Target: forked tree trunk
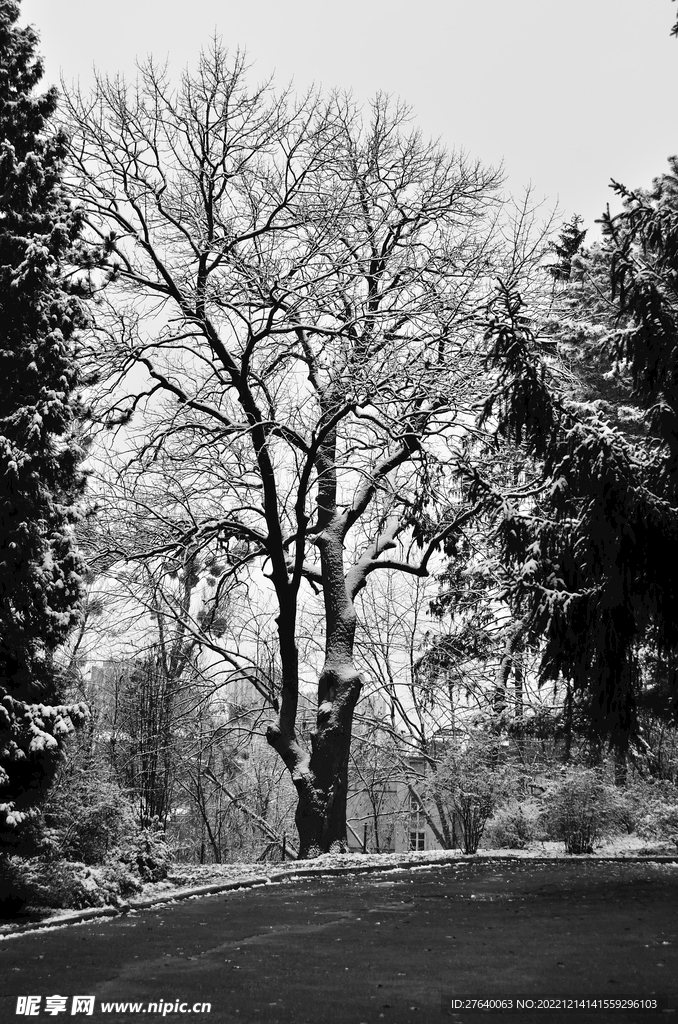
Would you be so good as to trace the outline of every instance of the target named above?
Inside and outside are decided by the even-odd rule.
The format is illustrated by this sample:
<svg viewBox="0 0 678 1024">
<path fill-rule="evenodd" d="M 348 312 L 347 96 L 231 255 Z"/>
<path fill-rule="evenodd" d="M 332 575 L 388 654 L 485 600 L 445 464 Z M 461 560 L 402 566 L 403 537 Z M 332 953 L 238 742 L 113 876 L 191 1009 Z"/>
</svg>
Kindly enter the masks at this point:
<svg viewBox="0 0 678 1024">
<path fill-rule="evenodd" d="M 346 818 L 348 786 L 348 770 L 353 716 L 362 683 L 343 642 L 331 647 L 318 686 L 318 706 L 316 726 L 310 736 L 310 750 L 305 749 L 296 734 L 296 710 L 297 696 L 291 683 L 283 688 L 282 704 L 278 723 L 267 728 L 267 739 L 286 764 L 298 796 L 295 820 L 299 836 L 299 859 L 309 859 L 329 851 L 346 852 L 348 848 Z M 350 622 L 348 634 L 344 633 L 342 640 L 352 639 Z"/>
<path fill-rule="evenodd" d="M 353 714 L 361 686 L 360 677 L 353 667 L 346 667 L 346 671 L 324 670 L 319 683 L 319 693 L 326 698 L 319 701 L 316 730 L 311 734 L 311 752 L 307 767 L 298 778 L 293 778 L 298 794 L 298 804 L 295 817 L 300 842 L 299 859 L 311 858 L 326 852 L 346 852 L 348 848 L 346 818 L 348 783 L 348 770 Z"/>
<path fill-rule="evenodd" d="M 356 615 L 353 601 L 354 593 L 347 584 L 344 563 L 344 543 L 349 524 L 348 514 L 337 510 L 336 430 L 331 426 L 319 448 L 316 467 L 318 472 L 318 532 L 315 543 L 320 558 L 325 612 L 325 663 L 318 682 L 318 704 L 316 726 L 310 737 L 311 751 L 294 765 L 291 773 L 298 795 L 298 805 L 295 818 L 299 836 L 299 859 L 314 857 L 329 851 L 346 852 L 348 848 L 346 818 L 349 758 L 354 710 L 361 690 L 361 681 L 353 661 Z M 329 397 L 325 412 L 330 419 L 343 400 L 341 396 Z"/>
<path fill-rule="evenodd" d="M 370 560 L 394 545 L 387 532 L 372 544 L 367 556 L 351 568 L 348 582 L 344 564 L 344 544 L 348 530 L 367 505 L 376 489 L 375 481 L 368 482 L 363 492 L 357 495 L 350 510 L 339 510 L 337 500 L 337 433 L 332 421 L 346 399 L 341 392 L 325 396 L 323 412 L 328 424 L 316 456 L 316 468 L 318 476 L 317 531 L 314 541 L 319 557 L 325 615 L 325 662 L 318 684 L 318 704 L 316 726 L 310 737 L 310 751 L 304 749 L 295 731 L 298 699 L 298 662 L 294 638 L 294 612 L 284 597 L 288 573 L 281 570 L 279 636 L 283 666 L 282 699 L 278 725 L 267 728 L 267 739 L 286 764 L 299 797 L 295 818 L 299 838 L 299 859 L 311 858 L 330 851 L 344 852 L 348 850 L 346 815 L 348 787 L 348 771 L 353 715 L 361 688 L 361 680 L 354 663 L 354 646 L 356 623 L 354 596 L 366 582 Z M 385 460 L 377 475 L 382 475 L 405 459 L 411 449 L 405 445 L 400 453 Z"/>
<path fill-rule="evenodd" d="M 281 651 L 287 654 L 288 673 L 283 682 L 282 702 L 278 724 L 267 729 L 267 739 L 285 762 L 297 791 L 298 801 L 295 819 L 299 837 L 299 859 L 311 858 L 330 851 L 346 852 L 348 848 L 346 817 L 349 758 L 354 710 L 360 694 L 361 680 L 353 661 L 353 652 L 356 618 L 352 597 L 345 582 L 343 564 L 343 537 L 338 527 L 334 533 L 328 529 L 317 541 L 321 556 L 325 586 L 326 633 L 325 664 L 319 679 L 316 726 L 310 737 L 310 750 L 304 748 L 296 734 L 296 716 L 298 696 L 298 674 L 296 652 L 291 651 L 291 633 L 280 616 L 279 621 Z"/>
</svg>

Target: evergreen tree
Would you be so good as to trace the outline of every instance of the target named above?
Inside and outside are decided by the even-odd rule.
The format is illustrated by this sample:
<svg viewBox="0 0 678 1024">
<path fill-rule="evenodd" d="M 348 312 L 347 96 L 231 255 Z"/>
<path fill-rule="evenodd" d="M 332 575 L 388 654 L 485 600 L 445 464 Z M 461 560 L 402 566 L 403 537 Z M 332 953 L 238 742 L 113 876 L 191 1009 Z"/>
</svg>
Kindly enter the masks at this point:
<svg viewBox="0 0 678 1024">
<path fill-rule="evenodd" d="M 550 249 L 558 257 L 557 262 L 547 267 L 548 272 L 556 281 L 564 281 L 569 280 L 572 272 L 572 259 L 582 247 L 587 231 L 582 226 L 582 218 L 575 214 L 570 222 L 566 223 L 562 228 L 558 242 L 550 242 Z"/>
<path fill-rule="evenodd" d="M 629 323 L 614 336 L 618 354 L 629 366 L 637 399 L 647 411 L 648 426 L 660 448 L 658 486 L 664 489 L 666 497 L 675 501 L 678 487 L 678 156 L 669 158 L 669 172 L 655 179 L 651 190 L 632 192 L 617 183 L 614 190 L 624 199 L 624 211 L 614 218 L 608 211 L 602 221 L 612 249 L 611 278 L 620 313 Z"/>
<path fill-rule="evenodd" d="M 72 537 L 74 503 L 82 487 L 78 448 L 73 437 L 77 375 L 73 335 L 82 317 L 77 300 L 63 284 L 63 263 L 79 229 L 63 196 L 60 176 L 66 141 L 62 133 L 50 133 L 49 123 L 58 102 L 54 88 L 37 97 L 33 92 L 43 73 L 36 51 L 37 37 L 32 28 L 18 28 L 19 6 L 14 0 L 0 0 L 0 838 L 8 843 L 16 826 L 26 818 L 48 785 L 56 767 L 63 739 L 84 716 L 85 708 L 63 706 L 63 688 L 52 656 L 77 619 L 80 596 L 80 565 Z"/>
<path fill-rule="evenodd" d="M 514 574 L 510 594 L 516 614 L 524 615 L 530 636 L 543 639 L 542 677 L 568 681 L 595 739 L 611 741 L 623 754 L 638 733 L 637 711 L 642 690 L 641 653 L 648 643 L 672 651 L 678 641 L 678 623 L 675 613 L 678 589 L 671 552 L 678 547 L 678 512 L 665 470 L 672 450 L 655 431 L 651 414 L 645 433 L 630 435 L 605 415 L 605 404 L 581 400 L 575 389 L 559 377 L 552 338 L 546 346 L 535 336 L 519 295 L 501 288 L 494 302 L 488 333 L 498 383 L 484 410 L 483 422 L 495 425 L 508 441 L 524 446 L 542 465 L 543 490 L 530 508 L 506 500 L 479 477 L 474 486 L 497 511 L 504 561 Z M 647 386 L 640 371 L 639 386 Z"/>
</svg>

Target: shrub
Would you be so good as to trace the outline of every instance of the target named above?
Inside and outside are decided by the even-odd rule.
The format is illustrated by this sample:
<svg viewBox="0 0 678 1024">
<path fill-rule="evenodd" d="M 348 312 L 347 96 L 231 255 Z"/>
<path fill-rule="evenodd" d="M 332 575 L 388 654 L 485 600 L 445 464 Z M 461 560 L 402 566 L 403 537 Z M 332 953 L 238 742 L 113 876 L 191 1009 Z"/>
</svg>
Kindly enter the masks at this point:
<svg viewBox="0 0 678 1024">
<path fill-rule="evenodd" d="M 671 803 L 657 799 L 647 807 L 646 812 L 639 821 L 637 831 L 643 838 L 659 840 L 672 840 L 678 843 L 678 803 Z"/>
<path fill-rule="evenodd" d="M 563 770 L 561 779 L 551 788 L 548 797 L 548 805 L 543 815 L 543 821 L 548 837 L 563 841 L 568 854 L 588 854 L 593 852 L 594 843 L 610 830 L 614 820 L 614 788 L 609 785 L 597 769 L 573 768 Z"/>
<path fill-rule="evenodd" d="M 527 812 L 521 804 L 514 803 L 502 808 L 495 814 L 488 827 L 488 844 L 499 849 L 523 849 L 538 836 L 534 813 Z"/>
<path fill-rule="evenodd" d="M 463 834 L 463 849 L 466 854 L 476 853 L 486 824 L 493 811 L 494 803 L 491 793 L 486 789 L 480 792 L 477 786 L 470 790 L 461 786 L 455 791 L 453 799 L 455 810 L 462 826 Z"/>
<path fill-rule="evenodd" d="M 15 862 L 22 862 L 22 858 L 4 853 L 0 855 L 0 917 L 11 916 L 19 911 L 26 902 L 18 882 Z"/>
<path fill-rule="evenodd" d="M 510 791 L 512 769 L 502 761 L 496 737 L 483 733 L 474 735 L 461 747 L 448 751 L 438 766 L 433 782 L 437 798 L 444 804 L 448 804 L 455 812 L 462 828 L 463 849 L 465 853 L 476 853 L 485 828 L 499 801 Z"/>
<path fill-rule="evenodd" d="M 79 909 L 120 904 L 126 898 L 140 891 L 142 887 L 139 877 L 132 872 L 128 866 L 118 863 L 96 868 L 77 862 L 48 860 L 42 857 L 27 858 L 15 855 L 0 858 L 0 913 L 9 916 L 18 913 L 23 907 L 61 909 Z"/>
<path fill-rule="evenodd" d="M 620 791 L 610 797 L 610 820 L 617 830 L 628 835 L 632 834 L 636 831 L 640 818 L 640 806 L 635 794 L 630 791 Z"/>
<path fill-rule="evenodd" d="M 118 786 L 108 778 L 105 766 L 93 756 L 74 745 L 70 758 L 62 766 L 44 804 L 37 830 L 39 837 L 39 852 L 48 857 L 93 865 L 103 863 L 115 848 L 131 840 L 139 831 L 130 804 Z"/>
<path fill-rule="evenodd" d="M 137 832 L 137 827 L 122 795 L 114 784 L 106 783 L 91 802 L 77 801 L 77 795 L 69 805 L 62 802 L 60 807 L 55 807 L 55 802 L 50 802 L 44 813 L 43 845 L 46 854 L 68 860 L 79 861 L 91 865 L 103 863 L 116 846 Z"/>
<path fill-rule="evenodd" d="M 657 830 L 660 838 L 671 839 L 678 844 L 678 804 L 668 804 L 662 807 L 657 816 Z"/>
<path fill-rule="evenodd" d="M 0 855 L 0 913 L 7 915 L 17 914 L 23 907 L 43 908 L 78 909 L 118 904 L 142 889 L 142 883 L 157 881 L 166 877 L 170 863 L 170 853 L 162 833 L 147 830 L 138 834 L 124 851 L 116 851 L 107 864 L 94 867 L 81 862 L 57 859 L 52 856 L 23 857 L 18 855 Z"/>
<path fill-rule="evenodd" d="M 645 839 L 670 840 L 678 836 L 678 788 L 666 781 L 634 775 L 624 790 L 617 789 L 611 797 L 611 817 L 618 829 L 629 834 L 634 832 Z"/>
<path fill-rule="evenodd" d="M 163 832 L 146 829 L 140 832 L 126 849 L 119 850 L 117 854 L 117 860 L 137 873 L 143 882 L 153 882 L 162 880 L 167 876 L 171 862 L 171 855 Z"/>
<path fill-rule="evenodd" d="M 140 892 L 142 888 L 141 880 L 128 866 L 120 862 L 104 865 L 99 871 L 105 888 L 114 894 L 118 894 L 122 897 L 128 897 Z"/>
<path fill-rule="evenodd" d="M 8 858 L 5 865 L 4 880 L 10 894 L 10 906 L 14 909 L 23 906 L 74 909 L 104 905 L 107 901 L 98 880 L 86 865 L 62 861 L 51 861 L 40 857 L 26 858 L 13 856 Z"/>
</svg>

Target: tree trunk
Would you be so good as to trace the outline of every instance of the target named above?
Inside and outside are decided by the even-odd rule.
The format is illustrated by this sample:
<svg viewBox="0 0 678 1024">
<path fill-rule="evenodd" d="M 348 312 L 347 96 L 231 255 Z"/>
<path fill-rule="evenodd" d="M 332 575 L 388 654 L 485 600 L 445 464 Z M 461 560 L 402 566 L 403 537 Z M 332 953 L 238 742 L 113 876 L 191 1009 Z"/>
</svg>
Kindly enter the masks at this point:
<svg viewBox="0 0 678 1024">
<path fill-rule="evenodd" d="M 568 680 L 566 684 L 566 693 L 564 709 L 564 727 L 563 729 L 565 742 L 564 757 L 565 763 L 569 763 L 571 759 L 572 744 L 573 736 L 573 693 L 571 684 Z"/>
<path fill-rule="evenodd" d="M 375 851 L 378 855 L 380 852 L 380 841 L 379 818 L 379 808 L 374 800 L 372 801 L 373 817 L 373 830 Z"/>
<path fill-rule="evenodd" d="M 614 767 L 615 785 L 621 788 L 625 788 L 628 780 L 628 766 L 627 749 L 625 748 L 616 748 L 614 754 Z"/>
<path fill-rule="evenodd" d="M 353 713 L 361 688 L 360 676 L 351 668 L 344 671 L 324 670 L 319 682 L 319 702 L 316 730 L 311 734 L 311 753 L 306 770 L 297 778 L 293 778 L 298 794 L 298 804 L 295 817 L 300 842 L 299 859 L 311 858 L 327 852 L 348 852 L 346 817 L 348 782 L 348 769 Z"/>
<path fill-rule="evenodd" d="M 514 660 L 514 679 L 515 701 L 515 721 L 521 724 L 524 717 L 524 654 L 522 650 L 517 650 Z"/>
<path fill-rule="evenodd" d="M 318 474 L 318 535 L 314 541 L 320 557 L 325 615 L 325 663 L 318 682 L 318 703 L 316 728 L 311 735 L 311 753 L 296 764 L 290 772 L 299 796 L 295 819 L 299 835 L 299 859 L 311 858 L 326 852 L 348 852 L 346 817 L 349 760 L 353 715 L 361 688 L 361 681 L 353 661 L 356 615 L 353 599 L 346 582 L 344 562 L 344 541 L 349 525 L 348 513 L 337 511 L 336 428 L 330 427 L 318 449 L 316 466 Z M 343 395 L 329 396 L 324 412 L 331 418 L 343 401 Z"/>
<path fill-rule="evenodd" d="M 516 745 L 521 759 L 524 763 L 525 754 L 524 731 L 524 651 L 519 647 L 514 658 L 514 680 L 515 700 L 514 727 L 516 739 Z"/>
<path fill-rule="evenodd" d="M 327 852 L 348 852 L 346 817 L 349 757 L 354 709 L 360 693 L 361 679 L 350 661 L 341 668 L 325 668 L 319 679 L 317 723 L 310 737 L 311 753 L 301 746 L 292 723 L 285 724 L 282 711 L 278 724 L 269 726 L 266 733 L 268 742 L 278 753 L 286 764 L 297 792 L 298 799 L 295 821 L 299 836 L 299 859 L 309 859 Z M 285 702 L 285 691 L 283 691 L 283 711 Z"/>
<path fill-rule="evenodd" d="M 362 684 L 353 659 L 356 619 L 353 597 L 366 578 L 367 568 L 354 575 L 352 589 L 347 584 L 344 563 L 344 540 L 352 522 L 349 512 L 337 510 L 337 434 L 335 426 L 328 426 L 315 456 L 318 476 L 317 519 L 318 531 L 314 541 L 320 560 L 325 619 L 325 663 L 318 682 L 318 704 L 316 726 L 310 737 L 311 752 L 304 750 L 296 735 L 296 718 L 298 698 L 298 658 L 294 638 L 295 632 L 294 613 L 288 602 L 286 562 L 280 570 L 278 631 L 283 671 L 281 710 L 278 725 L 267 728 L 267 739 L 285 762 L 299 796 L 295 819 L 299 837 L 299 859 L 313 858 L 327 852 L 348 852 L 346 816 L 349 760 L 353 715 Z M 323 412 L 329 424 L 345 401 L 342 391 L 324 396 Z M 299 514 L 300 521 L 305 521 L 305 515 Z"/>
<path fill-rule="evenodd" d="M 434 800 L 438 813 L 444 842 L 443 849 L 453 849 L 454 847 L 452 836 L 449 826 L 449 822 L 447 817 L 446 810 L 440 795 L 438 792 L 434 792 Z"/>
</svg>

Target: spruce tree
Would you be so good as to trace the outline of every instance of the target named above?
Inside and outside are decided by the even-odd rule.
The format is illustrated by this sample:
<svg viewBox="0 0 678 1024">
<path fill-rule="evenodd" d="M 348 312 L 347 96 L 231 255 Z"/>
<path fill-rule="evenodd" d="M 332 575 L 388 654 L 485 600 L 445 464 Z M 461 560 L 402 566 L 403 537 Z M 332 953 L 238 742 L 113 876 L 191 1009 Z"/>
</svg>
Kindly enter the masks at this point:
<svg viewBox="0 0 678 1024">
<path fill-rule="evenodd" d="M 75 331 L 83 318 L 77 300 L 63 285 L 64 263 L 78 232 L 78 224 L 64 198 L 60 176 L 67 138 L 49 128 L 58 101 L 55 89 L 34 95 L 43 68 L 36 54 L 37 37 L 32 27 L 18 28 L 19 6 L 14 0 L 0 0 L 0 841 L 7 844 L 38 803 L 57 766 L 63 739 L 84 716 L 84 707 L 63 705 L 63 689 L 53 655 L 77 619 L 81 591 L 80 566 L 73 539 L 74 505 L 83 483 L 74 428 L 78 377 L 74 350 Z"/>
<path fill-rule="evenodd" d="M 651 189 L 631 191 L 620 184 L 614 184 L 615 191 L 624 201 L 624 210 L 613 218 L 608 211 L 601 221 L 612 252 L 611 267 L 612 287 L 619 311 L 626 319 L 622 329 L 615 333 L 616 352 L 629 366 L 636 398 L 646 411 L 649 429 L 656 439 L 660 452 L 658 487 L 662 487 L 667 498 L 675 502 L 678 495 L 678 156 L 669 157 L 669 171 L 655 179 Z"/>
<path fill-rule="evenodd" d="M 557 242 L 551 242 L 549 248 L 557 257 L 557 262 L 546 267 L 548 272 L 555 281 L 566 281 L 570 279 L 572 271 L 572 259 L 580 250 L 584 242 L 587 230 L 582 227 L 582 217 L 575 215 L 562 228 Z"/>
<path fill-rule="evenodd" d="M 501 288 L 492 306 L 487 336 L 497 380 L 481 420 L 539 461 L 543 488 L 530 505 L 506 501 L 485 481 L 478 479 L 474 487 L 497 512 L 499 537 L 506 566 L 514 579 L 508 589 L 514 613 L 524 617 L 528 636 L 542 643 L 542 678 L 566 681 L 575 695 L 588 731 L 597 741 L 608 740 L 624 755 L 639 734 L 638 710 L 643 694 L 642 655 L 649 647 L 661 652 L 673 652 L 678 644 L 678 584 L 674 568 L 678 539 L 678 515 L 671 480 L 672 450 L 654 428 L 654 409 L 649 409 L 644 434 L 618 427 L 601 402 L 584 401 L 559 379 L 552 338 L 546 346 L 534 333 L 519 294 Z M 638 385 L 647 386 L 645 374 L 640 372 Z M 627 327 L 622 337 L 629 339 L 633 329 Z"/>
</svg>

